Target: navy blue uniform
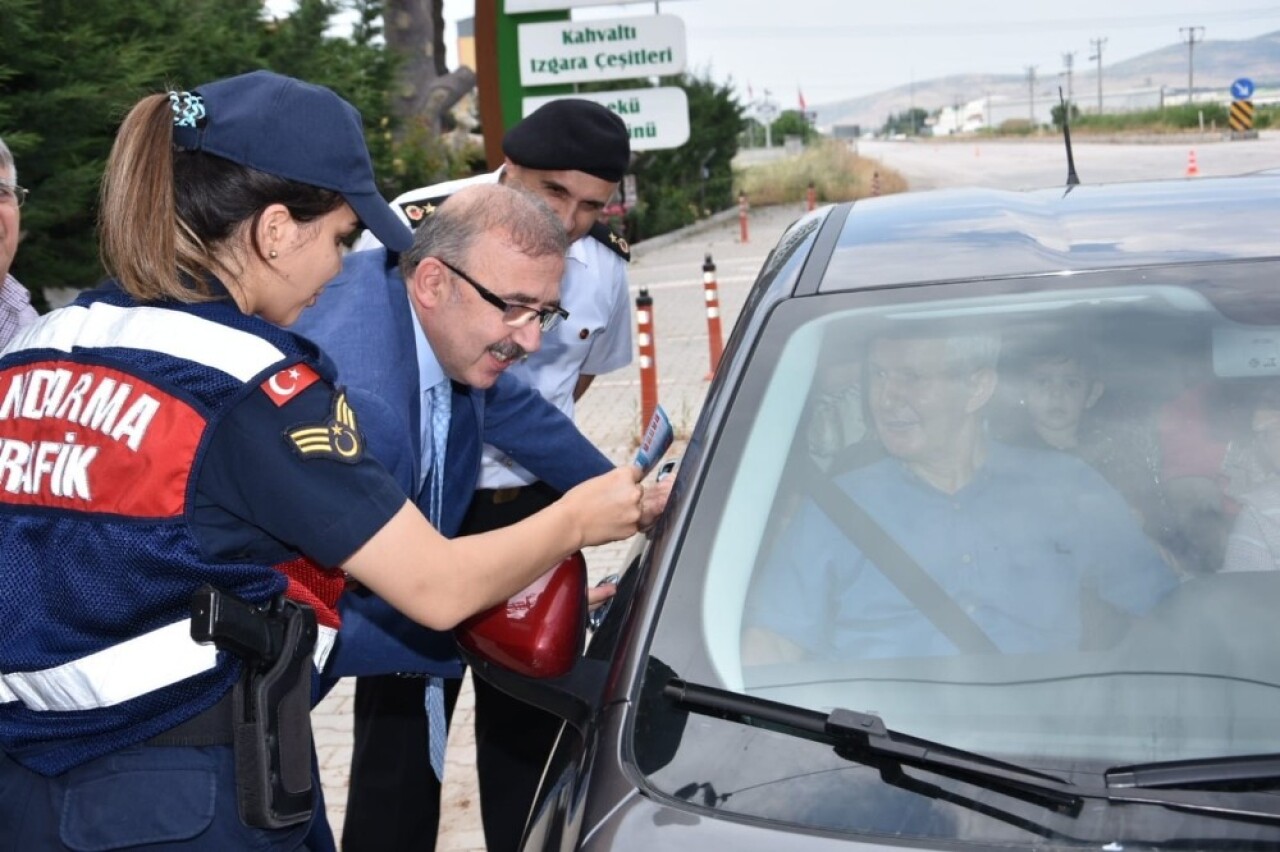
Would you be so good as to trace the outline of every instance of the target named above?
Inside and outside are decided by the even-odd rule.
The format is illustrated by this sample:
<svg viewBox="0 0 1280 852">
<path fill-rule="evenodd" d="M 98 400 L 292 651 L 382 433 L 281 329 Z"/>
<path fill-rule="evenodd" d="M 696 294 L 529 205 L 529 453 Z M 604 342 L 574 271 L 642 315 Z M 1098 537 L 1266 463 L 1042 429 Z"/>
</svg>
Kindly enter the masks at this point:
<svg viewBox="0 0 1280 852">
<path fill-rule="evenodd" d="M 331 383 L 332 369 L 310 343 L 237 311 L 229 302 L 137 306 L 122 292 L 106 287 L 24 329 L 0 362 L 0 764 L 0 849 L 121 848 L 150 842 L 154 848 L 295 848 L 309 828 L 249 829 L 238 820 L 230 746 L 152 746 L 146 743 L 217 704 L 240 673 L 239 659 L 191 640 L 187 610 L 191 594 L 204 581 L 258 604 L 281 594 L 313 606 L 321 629 L 314 658 L 321 663 L 339 626 L 335 602 L 346 580 L 339 567 L 404 505 L 403 491 L 363 449 L 356 413 Z M 317 820 L 324 818 L 315 777 Z"/>
</svg>

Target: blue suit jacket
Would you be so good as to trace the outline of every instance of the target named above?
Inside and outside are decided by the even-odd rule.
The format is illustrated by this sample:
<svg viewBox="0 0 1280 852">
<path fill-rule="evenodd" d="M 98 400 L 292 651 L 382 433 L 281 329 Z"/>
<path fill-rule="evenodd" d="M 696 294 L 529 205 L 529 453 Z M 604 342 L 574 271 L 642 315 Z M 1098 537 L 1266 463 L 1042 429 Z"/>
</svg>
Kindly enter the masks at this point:
<svg viewBox="0 0 1280 852">
<path fill-rule="evenodd" d="M 338 384 L 345 386 L 370 452 L 387 468 L 407 495 L 426 513 L 431 489 L 429 478 L 421 489 L 421 392 L 413 326 L 416 320 L 408 304 L 404 281 L 383 248 L 349 254 L 338 277 L 329 282 L 316 305 L 306 311 L 291 330 L 310 338 L 338 365 Z M 554 487 L 562 491 L 614 467 L 561 411 L 519 380 L 504 374 L 486 391 L 455 383 L 446 456 L 443 509 L 438 529 L 448 537 L 456 536 L 474 492 L 480 467 L 482 442 L 494 445 Z M 410 621 L 366 589 L 345 594 L 339 604 L 344 621 L 325 673 L 334 676 L 415 672 L 457 677 L 462 672 L 452 635 L 429 630 Z"/>
</svg>

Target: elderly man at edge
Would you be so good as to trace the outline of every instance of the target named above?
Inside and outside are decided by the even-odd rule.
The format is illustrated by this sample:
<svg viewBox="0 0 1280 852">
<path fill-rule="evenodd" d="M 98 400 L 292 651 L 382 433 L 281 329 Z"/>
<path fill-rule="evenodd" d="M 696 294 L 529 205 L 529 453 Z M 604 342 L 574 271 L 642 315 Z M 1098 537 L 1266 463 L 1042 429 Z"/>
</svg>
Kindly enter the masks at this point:
<svg viewBox="0 0 1280 852">
<path fill-rule="evenodd" d="M 19 240 L 21 219 L 20 209 L 27 192 L 17 184 L 17 173 L 15 161 L 4 140 L 0 137 L 0 350 L 17 331 L 37 319 L 38 315 L 30 303 L 30 294 L 10 273 Z"/>
</svg>

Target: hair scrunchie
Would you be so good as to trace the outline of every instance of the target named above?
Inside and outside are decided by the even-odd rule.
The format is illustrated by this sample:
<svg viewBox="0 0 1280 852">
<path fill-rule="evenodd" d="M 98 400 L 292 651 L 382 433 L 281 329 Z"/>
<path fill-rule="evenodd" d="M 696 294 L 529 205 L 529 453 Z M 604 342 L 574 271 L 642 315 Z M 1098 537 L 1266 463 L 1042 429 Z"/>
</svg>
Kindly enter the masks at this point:
<svg viewBox="0 0 1280 852">
<path fill-rule="evenodd" d="M 206 113 L 203 98 L 199 95 L 186 92 L 170 91 L 168 95 L 174 116 L 173 121 L 175 126 L 194 128 L 203 124 L 206 117 Z"/>
</svg>

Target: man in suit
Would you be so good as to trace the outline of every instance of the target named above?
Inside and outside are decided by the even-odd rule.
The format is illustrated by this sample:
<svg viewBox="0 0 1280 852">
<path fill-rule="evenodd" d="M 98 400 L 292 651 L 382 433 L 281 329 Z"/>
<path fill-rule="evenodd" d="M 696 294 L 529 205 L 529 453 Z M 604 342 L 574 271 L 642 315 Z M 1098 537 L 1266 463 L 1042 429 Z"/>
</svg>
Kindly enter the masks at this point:
<svg viewBox="0 0 1280 852">
<path fill-rule="evenodd" d="M 340 382 L 360 409 L 368 448 L 431 516 L 432 496 L 442 494 L 435 523 L 446 536 L 458 533 L 479 473 L 481 442 L 495 444 L 562 490 L 613 467 L 557 408 L 505 372 L 510 365 L 541 346 L 541 335 L 563 317 L 558 298 L 566 244 L 564 231 L 546 209 L 523 193 L 495 184 L 460 191 L 417 233 L 413 247 L 395 262 L 384 249 L 355 252 L 293 329 L 317 341 L 338 366 Z M 344 844 L 347 849 L 431 849 L 437 832 L 440 782 L 428 759 L 430 740 L 424 718 L 424 679 L 399 676 L 414 674 L 444 679 L 447 710 L 451 711 L 462 671 L 451 634 L 434 633 L 413 625 L 367 591 L 355 590 L 343 603 L 344 624 L 327 675 L 359 674 L 356 693 L 356 733 Z M 450 417 L 439 491 L 432 466 L 436 452 L 436 388 L 448 380 Z M 374 717 L 380 736 L 370 736 Z"/>
<path fill-rule="evenodd" d="M 598 219 L 630 164 L 629 132 L 624 121 L 607 107 L 586 99 L 568 97 L 548 102 L 511 127 L 503 137 L 504 163 L 493 173 L 413 189 L 396 198 L 390 207 L 411 228 L 428 220 L 451 195 L 469 186 L 499 183 L 529 192 L 550 208 L 570 241 L 559 293 L 570 318 L 543 336 L 541 348 L 508 369 L 572 418 L 576 403 L 597 375 L 624 368 L 632 359 L 631 317 L 626 268 L 630 248 Z M 489 852 L 516 852 L 548 752 L 560 728 L 560 719 L 512 698 L 479 679 L 475 681 L 476 768 L 486 845 Z M 548 506 L 562 495 L 563 487 L 512 457 L 504 447 L 486 439 L 476 492 L 460 531 L 468 535 L 512 524 Z M 393 741 L 399 725 L 380 725 L 373 716 L 358 719 L 364 743 L 387 737 L 387 747 L 378 750 L 396 762 L 381 769 L 385 775 L 406 766 L 402 744 Z M 388 682 L 382 692 L 412 691 L 412 684 Z M 383 802 L 361 798 L 354 805 L 382 810 Z M 356 247 L 377 247 L 376 238 L 366 232 Z M 396 712 L 414 712 L 409 698 L 395 704 Z M 348 823 L 366 821 L 362 813 L 348 809 Z"/>
</svg>

